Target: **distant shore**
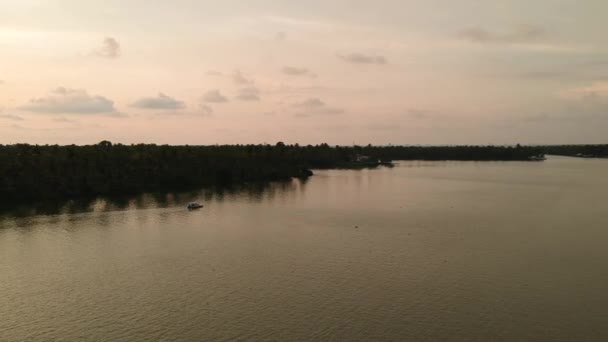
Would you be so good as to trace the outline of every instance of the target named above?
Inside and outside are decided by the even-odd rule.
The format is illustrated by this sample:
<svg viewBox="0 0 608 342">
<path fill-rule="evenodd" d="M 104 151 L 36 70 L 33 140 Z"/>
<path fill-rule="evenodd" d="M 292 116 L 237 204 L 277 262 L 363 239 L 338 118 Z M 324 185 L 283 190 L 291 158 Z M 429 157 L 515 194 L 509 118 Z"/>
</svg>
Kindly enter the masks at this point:
<svg viewBox="0 0 608 342">
<path fill-rule="evenodd" d="M 177 146 L 146 144 L 124 145 L 104 141 L 98 144 L 85 146 L 31 145 L 26 144 L 0 145 L 0 194 L 3 202 L 75 198 L 87 196 L 101 196 L 131 194 L 152 191 L 179 190 L 249 182 L 283 180 L 293 178 L 305 178 L 313 175 L 312 169 L 350 168 L 355 169 L 392 165 L 392 160 L 429 160 L 518 161 L 541 160 L 549 148 L 538 146 L 332 146 L 327 144 L 311 145 L 288 145 L 281 142 L 273 145 L 243 145 Z M 556 151 L 556 147 L 551 147 L 550 151 Z"/>
<path fill-rule="evenodd" d="M 581 158 L 608 158 L 608 144 L 599 145 L 598 143 L 594 145 L 559 145 L 539 146 L 544 152 L 546 154 L 565 156 Z"/>
</svg>

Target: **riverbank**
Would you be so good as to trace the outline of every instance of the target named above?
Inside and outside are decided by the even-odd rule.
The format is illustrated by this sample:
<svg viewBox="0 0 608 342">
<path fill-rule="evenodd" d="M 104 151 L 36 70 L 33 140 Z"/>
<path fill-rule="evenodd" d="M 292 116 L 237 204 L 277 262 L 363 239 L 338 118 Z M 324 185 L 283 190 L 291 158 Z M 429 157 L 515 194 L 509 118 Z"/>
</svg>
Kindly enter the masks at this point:
<svg viewBox="0 0 608 342">
<path fill-rule="evenodd" d="M 560 145 L 538 146 L 538 148 L 542 149 L 546 154 L 557 155 L 581 158 L 608 158 L 608 144 L 599 145 L 598 143 L 594 145 Z"/>
<path fill-rule="evenodd" d="M 202 187 L 311 177 L 313 169 L 349 168 L 353 169 L 383 165 L 390 166 L 390 160 L 474 160 L 479 161 L 502 160 L 528 160 L 543 153 L 536 147 L 514 146 L 332 146 L 326 144 L 301 146 L 278 143 L 274 145 L 243 145 L 177 146 L 146 144 L 124 145 L 104 141 L 98 144 L 82 146 L 34 145 L 0 145 L 0 194 L 3 201 L 26 201 L 46 199 L 133 194 L 144 192 L 182 190 Z"/>
</svg>

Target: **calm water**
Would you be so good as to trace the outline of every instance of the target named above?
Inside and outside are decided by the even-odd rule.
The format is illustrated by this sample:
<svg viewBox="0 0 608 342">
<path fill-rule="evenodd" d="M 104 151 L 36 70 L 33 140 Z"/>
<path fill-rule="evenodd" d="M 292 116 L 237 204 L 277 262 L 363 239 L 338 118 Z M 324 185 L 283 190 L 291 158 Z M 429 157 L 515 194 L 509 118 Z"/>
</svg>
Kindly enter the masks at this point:
<svg viewBox="0 0 608 342">
<path fill-rule="evenodd" d="M 122 201 L 96 201 L 4 212 L 0 218 L 0 341 L 76 341 L 305 340 L 518 341 L 608 340 L 608 161 L 553 157 L 545 162 L 402 162 L 395 169 L 320 171 L 307 182 L 280 183 L 225 192 L 204 192 L 173 195 L 149 195 Z M 194 199 L 204 200 L 205 209 L 188 213 L 184 205 Z"/>
</svg>

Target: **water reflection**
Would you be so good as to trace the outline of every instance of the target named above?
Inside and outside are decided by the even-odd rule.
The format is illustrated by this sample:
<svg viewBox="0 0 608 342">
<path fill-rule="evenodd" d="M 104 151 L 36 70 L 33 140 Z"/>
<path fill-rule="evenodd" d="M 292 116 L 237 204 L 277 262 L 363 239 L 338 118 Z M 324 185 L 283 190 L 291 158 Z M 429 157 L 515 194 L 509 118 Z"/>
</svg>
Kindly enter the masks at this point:
<svg viewBox="0 0 608 342">
<path fill-rule="evenodd" d="M 232 200 L 243 199 L 249 202 L 260 203 L 296 199 L 297 194 L 305 191 L 307 180 L 294 179 L 289 181 L 269 182 L 260 182 L 224 187 L 205 188 L 192 191 L 147 193 L 131 196 L 108 196 L 92 198 L 86 198 L 58 201 L 46 201 L 33 203 L 5 204 L 0 204 L 0 220 L 14 219 L 18 226 L 21 218 L 37 216 L 59 216 L 66 215 L 70 216 L 70 220 L 78 221 L 78 214 L 87 213 L 103 213 L 130 210 L 137 210 L 153 208 L 167 208 L 184 206 L 189 202 L 194 201 L 213 202 L 220 203 L 226 200 Z M 100 225 L 104 225 L 104 216 L 100 215 L 99 220 Z M 59 221 L 59 218 L 53 218 L 52 221 Z M 27 225 L 26 219 L 23 224 Z"/>
<path fill-rule="evenodd" d="M 319 171 L 309 182 L 293 181 L 181 192 L 144 194 L 130 197 L 90 199 L 4 209 L 0 223 L 0 340 L 105 340 L 118 341 L 161 340 L 236 340 L 463 340 L 608 340 L 605 318 L 607 277 L 600 271 L 608 268 L 605 242 L 608 238 L 606 162 L 552 158 L 542 163 L 404 162 L 392 169 Z M 204 211 L 190 212 L 184 206 L 193 199 L 205 203 Z"/>
</svg>

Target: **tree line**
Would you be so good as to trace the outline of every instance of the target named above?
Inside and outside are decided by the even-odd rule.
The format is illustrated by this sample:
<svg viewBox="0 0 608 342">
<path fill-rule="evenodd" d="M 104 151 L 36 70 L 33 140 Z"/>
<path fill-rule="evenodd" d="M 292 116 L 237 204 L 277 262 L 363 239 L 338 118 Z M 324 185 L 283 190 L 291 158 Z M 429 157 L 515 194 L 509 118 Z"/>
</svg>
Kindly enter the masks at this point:
<svg viewBox="0 0 608 342">
<path fill-rule="evenodd" d="M 122 145 L 104 141 L 98 144 L 82 146 L 36 145 L 23 144 L 9 145 L 0 145 L 0 200 L 7 201 L 91 196 L 132 194 L 151 191 L 178 190 L 213 185 L 223 185 L 248 182 L 280 180 L 311 175 L 310 169 L 353 167 L 356 157 L 362 155 L 381 160 L 527 160 L 532 156 L 542 154 L 542 149 L 535 147 L 513 146 L 437 146 L 433 147 L 413 146 L 330 146 L 326 144 L 301 146 L 278 143 L 274 145 L 242 145 L 178 146 L 146 144 Z"/>
</svg>

